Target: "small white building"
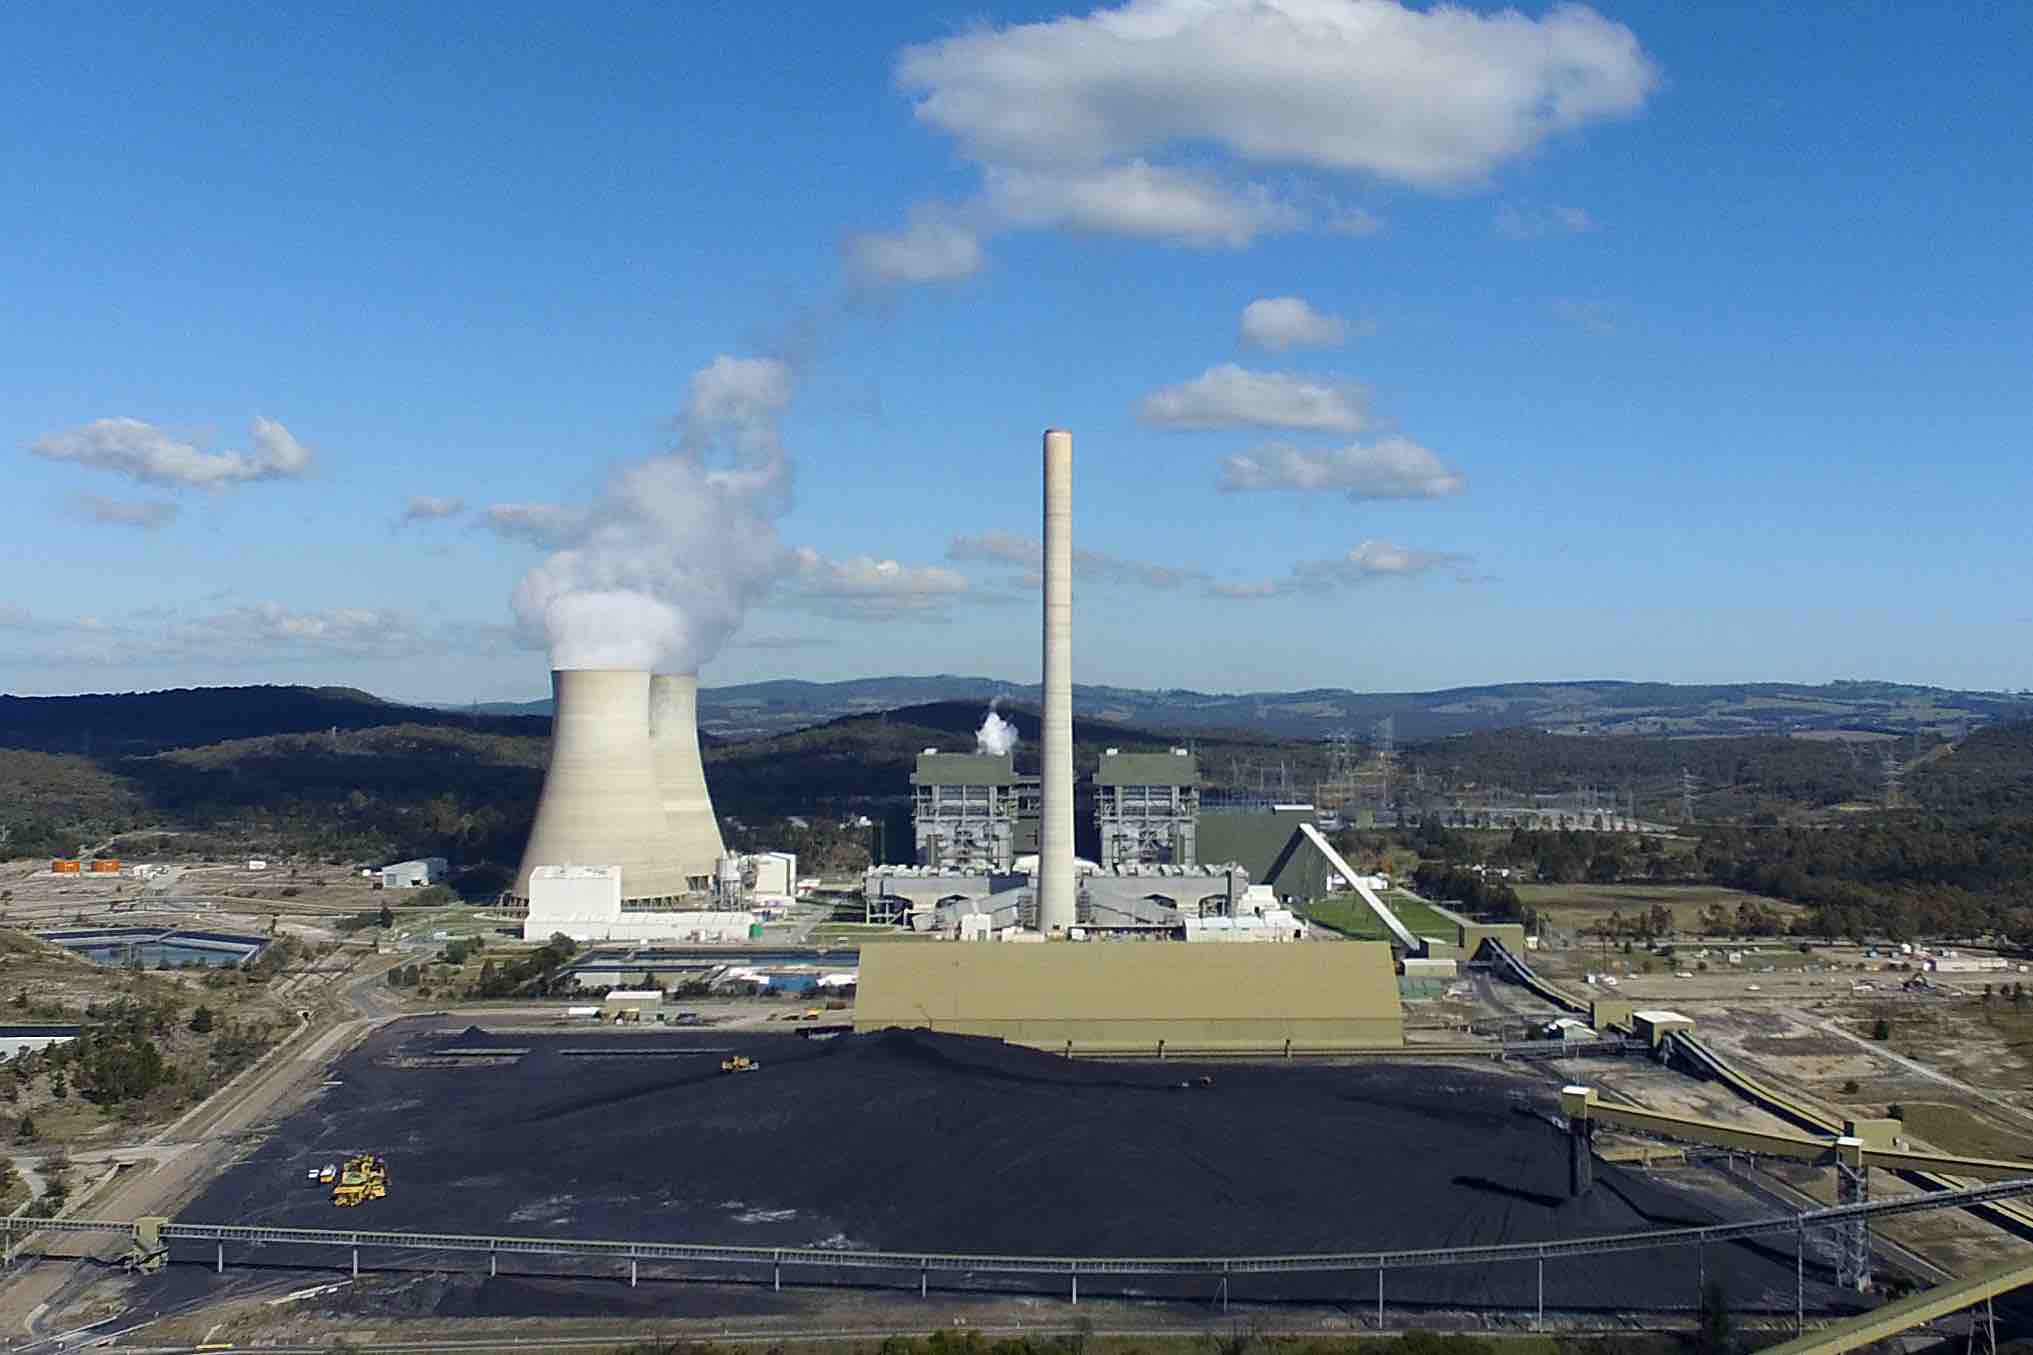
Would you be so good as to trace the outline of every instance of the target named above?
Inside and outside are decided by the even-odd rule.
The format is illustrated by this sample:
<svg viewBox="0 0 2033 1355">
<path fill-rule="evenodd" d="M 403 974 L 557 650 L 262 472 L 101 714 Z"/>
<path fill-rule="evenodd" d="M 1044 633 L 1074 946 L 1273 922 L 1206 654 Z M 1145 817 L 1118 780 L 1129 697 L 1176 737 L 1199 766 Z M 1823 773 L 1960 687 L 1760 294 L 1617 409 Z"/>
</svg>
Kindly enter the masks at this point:
<svg viewBox="0 0 2033 1355">
<path fill-rule="evenodd" d="M 798 885 L 797 858 L 794 853 L 771 851 L 746 855 L 742 861 L 750 899 L 757 904 L 787 905 L 795 900 Z"/>
<path fill-rule="evenodd" d="M 431 857 L 400 862 L 383 867 L 380 873 L 383 887 L 387 889 L 426 887 L 441 882 L 448 873 L 448 861 L 441 857 Z"/>
<path fill-rule="evenodd" d="M 58 1045 L 70 1043 L 78 1038 L 81 1027 L 74 1025 L 0 1025 L 0 1062 L 4 1062 L 27 1052 L 36 1052 Z"/>
<path fill-rule="evenodd" d="M 523 939 L 540 942 L 561 933 L 578 941 L 659 940 L 726 943 L 748 941 L 756 916 L 747 910 L 702 912 L 623 911 L 621 867 L 560 865 L 535 867 L 529 882 L 529 909 L 523 924 Z"/>
</svg>

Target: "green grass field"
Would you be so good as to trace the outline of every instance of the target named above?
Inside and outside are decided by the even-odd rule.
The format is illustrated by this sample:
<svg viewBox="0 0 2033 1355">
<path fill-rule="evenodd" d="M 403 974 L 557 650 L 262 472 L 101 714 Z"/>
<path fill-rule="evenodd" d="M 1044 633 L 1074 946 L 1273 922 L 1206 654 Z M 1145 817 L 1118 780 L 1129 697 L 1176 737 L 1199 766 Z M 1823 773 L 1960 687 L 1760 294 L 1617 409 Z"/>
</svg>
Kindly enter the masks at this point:
<svg viewBox="0 0 2033 1355">
<path fill-rule="evenodd" d="M 1349 936 L 1364 939 L 1390 939 L 1388 931 L 1362 900 L 1350 891 L 1315 900 L 1302 910 L 1307 918 Z M 1398 891 L 1390 891 L 1382 895 L 1383 901 L 1416 936 L 1435 936 L 1451 940 L 1456 934 L 1456 924 L 1426 905 Z"/>
<path fill-rule="evenodd" d="M 1716 902 L 1733 913 L 1741 901 L 1749 900 L 1771 908 L 1789 919 L 1802 909 L 1785 901 L 1718 886 L 1699 885 L 1577 884 L 1521 884 L 1514 886 L 1523 906 L 1538 910 L 1553 926 L 1572 930 L 1606 918 L 1615 910 L 1630 918 L 1660 904 L 1672 910 L 1677 931 L 1692 932 L 1703 909 Z"/>
</svg>

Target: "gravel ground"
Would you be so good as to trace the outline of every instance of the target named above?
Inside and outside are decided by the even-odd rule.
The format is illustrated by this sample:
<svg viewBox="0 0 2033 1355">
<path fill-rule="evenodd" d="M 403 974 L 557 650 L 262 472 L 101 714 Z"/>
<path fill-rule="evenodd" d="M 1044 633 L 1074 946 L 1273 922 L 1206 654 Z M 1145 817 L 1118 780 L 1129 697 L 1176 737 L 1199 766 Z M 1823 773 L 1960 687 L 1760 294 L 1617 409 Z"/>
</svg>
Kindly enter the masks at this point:
<svg viewBox="0 0 2033 1355">
<path fill-rule="evenodd" d="M 899 1033 L 809 1043 L 788 1035 L 707 1031 L 606 1038 L 430 1032 L 405 1022 L 365 1045 L 333 1071 L 333 1084 L 183 1211 L 189 1221 L 966 1252 L 1207 1255 L 1451 1246 L 1571 1237 L 1708 1221 L 1733 1206 L 1599 1163 L 1597 1190 L 1579 1202 L 1565 1197 L 1565 1136 L 1548 1122 L 1549 1089 L 1485 1070 L 1446 1068 L 1075 1063 L 986 1041 Z M 690 1309 L 705 1293 L 659 1282 L 630 1291 L 609 1268 L 579 1270 L 578 1284 L 507 1275 L 448 1282 L 432 1306 L 447 1315 Z M 1626 1252 L 1548 1264 L 1547 1306 L 1577 1313 L 1690 1306 L 1696 1294 L 1692 1254 Z M 1386 1284 L 1391 1305 L 1530 1307 L 1537 1291 L 1531 1264 L 1392 1272 Z M 1710 1248 L 1707 1273 L 1724 1277 L 1733 1307 L 1791 1311 L 1795 1281 L 1792 1241 Z M 337 1211 L 303 1179 L 307 1168 L 370 1149 L 389 1159 L 391 1197 L 356 1212 Z M 1236 1297 L 1373 1303 L 1371 1273 L 1238 1279 Z M 520 1061 L 473 1067 L 417 1066 L 435 1050 L 458 1044 L 527 1047 Z M 268 1247 L 228 1252 L 229 1273 L 345 1259 Z M 1841 1307 L 1824 1258 L 1809 1251 L 1809 1307 Z M 1192 1288 L 1110 1282 L 1083 1278 L 1082 1292 L 1184 1297 Z M 172 1267 L 162 1301 L 220 1282 L 193 1263 Z M 485 1269 L 479 1256 L 416 1258 L 410 1272 Z M 721 1076 L 718 1051 L 734 1047 L 759 1059 L 759 1073 Z M 642 1057 L 579 1057 L 563 1049 L 635 1047 Z M 530 1261 L 517 1270 L 577 1270 L 561 1260 Z M 766 1285 L 739 1309 L 775 1307 Z M 365 1263 L 402 1270 L 387 1254 L 368 1253 Z M 210 1263 L 203 1245 L 176 1259 Z M 1179 1088 L 1206 1073 L 1214 1086 Z"/>
</svg>

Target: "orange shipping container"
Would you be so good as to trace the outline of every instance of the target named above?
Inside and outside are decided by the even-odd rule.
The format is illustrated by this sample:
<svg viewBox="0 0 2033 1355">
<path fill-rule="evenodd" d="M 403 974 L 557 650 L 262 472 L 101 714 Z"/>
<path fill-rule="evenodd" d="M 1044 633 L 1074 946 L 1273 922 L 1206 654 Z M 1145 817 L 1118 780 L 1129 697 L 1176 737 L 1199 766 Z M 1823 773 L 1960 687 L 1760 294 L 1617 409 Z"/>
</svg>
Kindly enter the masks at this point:
<svg viewBox="0 0 2033 1355">
<path fill-rule="evenodd" d="M 80 861 L 73 859 L 54 859 L 51 864 L 51 870 L 56 873 L 66 873 L 73 874 L 80 873 L 81 869 Z"/>
<path fill-rule="evenodd" d="M 121 869 L 121 862 L 117 859 L 96 859 L 90 863 L 90 869 L 92 873 L 109 874 L 118 874 Z"/>
</svg>

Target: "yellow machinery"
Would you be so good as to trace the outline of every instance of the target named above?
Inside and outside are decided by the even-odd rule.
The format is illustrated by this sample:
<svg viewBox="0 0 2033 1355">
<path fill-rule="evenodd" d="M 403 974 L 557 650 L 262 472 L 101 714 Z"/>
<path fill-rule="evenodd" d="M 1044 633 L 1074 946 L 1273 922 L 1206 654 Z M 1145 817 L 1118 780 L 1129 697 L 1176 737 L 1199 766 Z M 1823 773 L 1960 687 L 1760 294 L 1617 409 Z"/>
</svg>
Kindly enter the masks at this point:
<svg viewBox="0 0 2033 1355">
<path fill-rule="evenodd" d="M 722 1074 L 742 1073 L 755 1071 L 759 1069 L 759 1064 L 746 1055 L 737 1054 L 722 1060 L 720 1067 Z"/>
<path fill-rule="evenodd" d="M 356 1207 L 369 1201 L 385 1198 L 387 1194 L 387 1171 L 385 1161 L 379 1156 L 365 1154 L 348 1158 L 340 1170 L 331 1196 L 335 1207 Z"/>
</svg>

